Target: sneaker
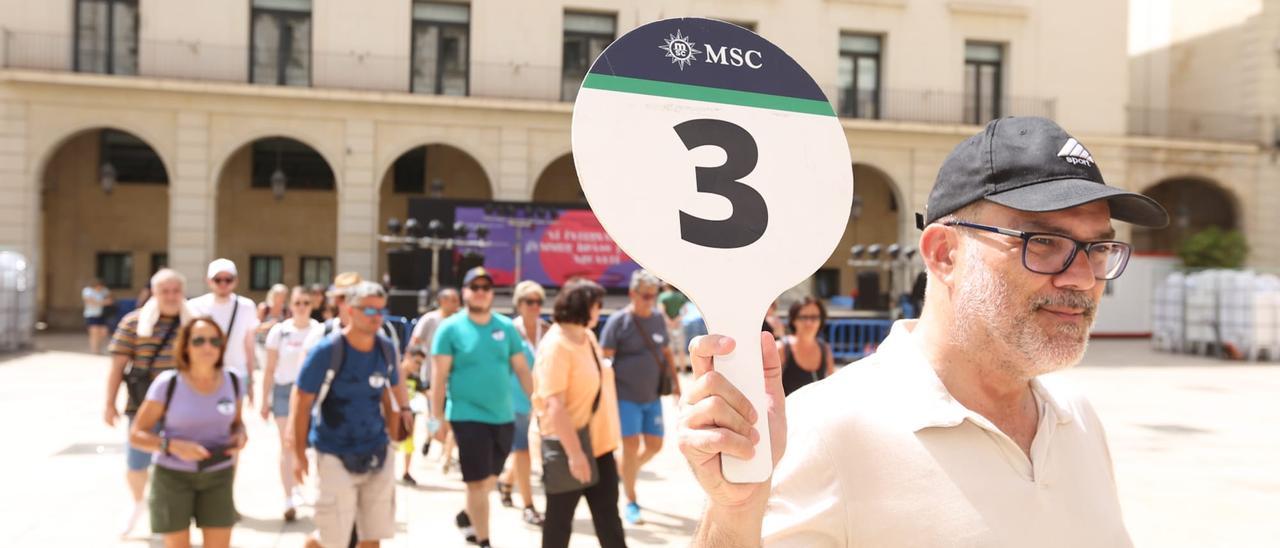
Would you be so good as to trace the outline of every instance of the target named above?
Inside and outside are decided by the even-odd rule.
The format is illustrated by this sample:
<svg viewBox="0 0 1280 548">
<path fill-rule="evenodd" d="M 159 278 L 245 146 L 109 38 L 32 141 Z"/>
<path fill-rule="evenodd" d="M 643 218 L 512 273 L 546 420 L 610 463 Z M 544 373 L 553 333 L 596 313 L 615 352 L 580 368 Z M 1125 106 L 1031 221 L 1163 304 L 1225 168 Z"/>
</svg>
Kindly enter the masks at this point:
<svg viewBox="0 0 1280 548">
<path fill-rule="evenodd" d="M 469 517 L 464 510 L 458 513 L 455 519 L 456 525 L 465 538 L 468 543 L 477 543 L 477 539 Z"/>
<path fill-rule="evenodd" d="M 414 478 L 407 472 L 401 478 L 402 484 L 409 486 L 417 486 L 418 484 Z"/>
<path fill-rule="evenodd" d="M 296 486 L 292 488 L 289 504 L 294 507 L 304 506 L 309 504 L 306 500 L 300 487 Z"/>
<path fill-rule="evenodd" d="M 120 536 L 123 538 L 128 536 L 132 532 L 135 527 L 137 522 L 143 514 L 145 507 L 144 503 L 135 503 L 134 507 L 127 517 L 127 518 L 120 531 Z"/>
<path fill-rule="evenodd" d="M 431 445 L 431 440 L 429 437 L 423 445 L 421 451 L 421 455 L 425 457 L 428 456 Z"/>
<path fill-rule="evenodd" d="M 624 518 L 627 523 L 633 525 L 643 525 L 644 521 L 641 516 L 640 512 L 641 510 L 638 504 L 634 502 L 629 502 L 626 507 L 624 513 Z"/>
<path fill-rule="evenodd" d="M 542 528 L 544 521 L 543 516 L 533 507 L 527 507 L 523 509 L 523 521 L 527 524 Z"/>
</svg>

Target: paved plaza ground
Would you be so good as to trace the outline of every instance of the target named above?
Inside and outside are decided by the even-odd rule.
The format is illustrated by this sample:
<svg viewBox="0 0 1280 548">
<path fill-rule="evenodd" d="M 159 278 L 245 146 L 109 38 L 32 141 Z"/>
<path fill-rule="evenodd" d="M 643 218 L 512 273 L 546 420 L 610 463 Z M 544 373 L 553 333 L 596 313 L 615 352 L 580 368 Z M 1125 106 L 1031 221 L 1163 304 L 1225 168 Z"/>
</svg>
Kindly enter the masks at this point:
<svg viewBox="0 0 1280 548">
<path fill-rule="evenodd" d="M 1138 547 L 1280 546 L 1280 364 L 1239 364 L 1152 352 L 1144 340 L 1095 340 L 1082 366 L 1062 373 L 1090 397 L 1108 430 L 1126 522 Z M 115 533 L 129 502 L 123 478 L 123 426 L 110 430 L 100 419 L 108 357 L 86 354 L 83 335 L 57 334 L 38 337 L 38 351 L 0 357 L 0 433 L 4 442 L 0 457 L 0 547 L 84 546 L 161 546 L 149 536 L 145 517 L 131 538 L 118 542 Z M 274 455 L 278 452 L 275 430 L 254 415 L 248 419 L 251 439 L 237 476 L 237 505 L 244 518 L 233 534 L 236 547 L 300 546 L 304 534 L 311 529 L 311 508 L 304 508 L 299 521 L 286 527 L 280 519 L 281 504 Z M 649 523 L 626 529 L 630 546 L 685 545 L 700 513 L 702 497 L 670 438 L 668 446 L 644 471 L 639 488 Z M 451 521 L 465 500 L 459 473 L 441 474 L 437 448 L 428 459 L 415 459 L 413 473 L 421 484 L 415 488 L 399 486 L 397 517 L 399 536 L 386 546 L 464 546 Z M 538 546 L 539 532 L 522 524 L 517 511 L 498 508 L 495 495 L 492 540 L 499 547 Z M 585 502 L 577 515 L 573 546 L 596 546 Z"/>
</svg>

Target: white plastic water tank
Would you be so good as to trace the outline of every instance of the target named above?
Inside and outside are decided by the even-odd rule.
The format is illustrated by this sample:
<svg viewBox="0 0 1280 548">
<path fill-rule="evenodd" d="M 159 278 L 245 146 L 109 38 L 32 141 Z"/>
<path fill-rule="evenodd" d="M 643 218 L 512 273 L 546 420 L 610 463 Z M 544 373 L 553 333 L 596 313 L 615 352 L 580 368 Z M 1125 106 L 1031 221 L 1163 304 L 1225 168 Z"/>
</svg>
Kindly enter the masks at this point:
<svg viewBox="0 0 1280 548">
<path fill-rule="evenodd" d="M 31 343 L 35 319 L 34 314 L 34 304 L 35 292 L 33 270 L 25 257 L 15 252 L 0 251 L 0 352 L 13 351 L 29 347 Z"/>
</svg>

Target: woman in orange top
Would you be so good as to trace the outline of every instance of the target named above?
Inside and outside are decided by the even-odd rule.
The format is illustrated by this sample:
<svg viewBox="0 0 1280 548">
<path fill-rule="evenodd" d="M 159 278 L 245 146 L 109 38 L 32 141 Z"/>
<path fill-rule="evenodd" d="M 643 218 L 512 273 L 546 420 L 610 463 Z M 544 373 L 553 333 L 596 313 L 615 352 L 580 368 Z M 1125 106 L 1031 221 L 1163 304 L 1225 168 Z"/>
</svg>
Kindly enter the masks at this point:
<svg viewBox="0 0 1280 548">
<path fill-rule="evenodd" d="M 579 499 L 585 497 L 591 511 L 597 539 L 603 548 L 626 547 L 618 505 L 618 473 L 613 451 L 619 447 L 620 427 L 613 371 L 600 360 L 599 346 L 593 332 L 603 303 L 604 291 L 597 283 L 586 280 L 574 280 L 566 284 L 557 296 L 553 313 L 554 325 L 548 330 L 539 346 L 534 371 L 533 407 L 538 414 L 542 437 L 558 437 L 567 455 L 571 474 L 581 482 L 589 482 L 591 475 L 589 459 L 595 459 L 598 479 L 592 486 L 576 491 L 547 495 L 542 544 L 544 548 L 567 548 L 572 530 L 572 521 Z M 587 456 L 575 432 L 589 425 L 592 454 Z M 592 408 L 598 392 L 601 398 L 593 414 Z"/>
</svg>

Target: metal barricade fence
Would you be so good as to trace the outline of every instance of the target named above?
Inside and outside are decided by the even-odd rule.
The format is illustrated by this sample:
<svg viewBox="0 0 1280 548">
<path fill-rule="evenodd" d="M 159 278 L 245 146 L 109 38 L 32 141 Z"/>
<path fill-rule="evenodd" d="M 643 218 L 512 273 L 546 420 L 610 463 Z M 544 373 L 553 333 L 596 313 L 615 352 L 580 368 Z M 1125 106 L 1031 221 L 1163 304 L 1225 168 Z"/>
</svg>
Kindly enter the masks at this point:
<svg viewBox="0 0 1280 548">
<path fill-rule="evenodd" d="M 862 358 L 872 353 L 887 336 L 892 325 L 892 320 L 886 319 L 828 319 L 826 326 L 826 340 L 830 344 L 833 356 L 838 364 L 842 364 Z"/>
</svg>

